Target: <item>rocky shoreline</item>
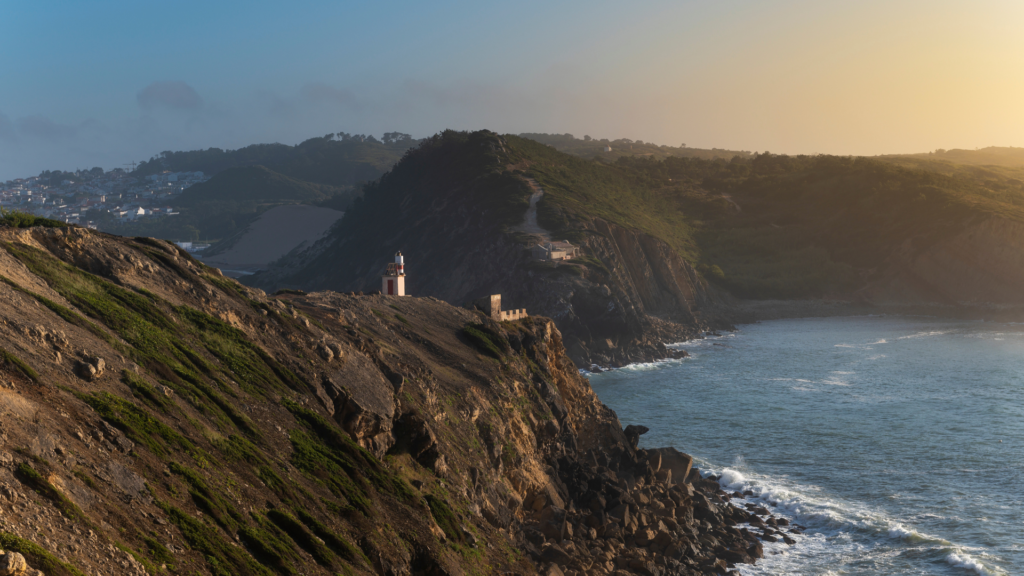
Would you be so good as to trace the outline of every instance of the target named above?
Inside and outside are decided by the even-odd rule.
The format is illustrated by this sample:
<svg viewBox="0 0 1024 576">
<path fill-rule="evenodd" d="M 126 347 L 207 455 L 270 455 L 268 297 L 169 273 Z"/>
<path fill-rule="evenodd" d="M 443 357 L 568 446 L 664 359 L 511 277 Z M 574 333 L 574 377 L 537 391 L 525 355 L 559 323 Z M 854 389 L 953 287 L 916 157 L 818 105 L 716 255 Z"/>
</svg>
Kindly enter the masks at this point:
<svg viewBox="0 0 1024 576">
<path fill-rule="evenodd" d="M 800 534 L 803 529 L 773 515 L 767 508 L 749 503 L 740 506 L 731 502 L 754 493 L 724 492 L 714 477 L 702 478 L 691 457 L 672 448 L 642 449 L 628 451 L 587 453 L 582 462 L 556 461 L 558 477 L 572 481 L 572 486 L 561 483 L 560 489 L 531 494 L 524 502 L 526 512 L 522 525 L 526 551 L 546 576 L 604 574 L 649 576 L 730 573 L 739 564 L 752 564 L 764 555 L 762 541 L 796 543 L 788 534 Z M 641 426 L 628 426 L 624 432 L 631 443 L 648 430 Z M 558 492 L 569 495 L 565 501 Z"/>
</svg>

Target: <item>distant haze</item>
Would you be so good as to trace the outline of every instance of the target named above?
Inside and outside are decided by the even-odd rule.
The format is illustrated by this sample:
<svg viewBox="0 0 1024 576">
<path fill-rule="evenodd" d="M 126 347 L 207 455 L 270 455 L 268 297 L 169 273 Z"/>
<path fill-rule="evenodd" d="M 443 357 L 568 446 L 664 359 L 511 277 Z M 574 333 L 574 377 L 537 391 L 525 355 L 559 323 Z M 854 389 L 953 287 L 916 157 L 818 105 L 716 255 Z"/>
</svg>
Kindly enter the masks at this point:
<svg viewBox="0 0 1024 576">
<path fill-rule="evenodd" d="M 847 3 L 802 1 L 526 2 L 150 2 L 106 1 L 67 3 L 14 1 L 0 9 L 0 179 L 33 175 L 44 169 L 111 168 L 164 151 L 213 147 L 234 148 L 260 142 L 293 143 L 332 132 L 379 134 L 398 130 L 420 138 L 446 128 L 584 134 L 599 138 L 632 138 L 664 144 L 792 153 L 877 154 L 1024 144 L 1024 1 L 868 0 Z"/>
</svg>

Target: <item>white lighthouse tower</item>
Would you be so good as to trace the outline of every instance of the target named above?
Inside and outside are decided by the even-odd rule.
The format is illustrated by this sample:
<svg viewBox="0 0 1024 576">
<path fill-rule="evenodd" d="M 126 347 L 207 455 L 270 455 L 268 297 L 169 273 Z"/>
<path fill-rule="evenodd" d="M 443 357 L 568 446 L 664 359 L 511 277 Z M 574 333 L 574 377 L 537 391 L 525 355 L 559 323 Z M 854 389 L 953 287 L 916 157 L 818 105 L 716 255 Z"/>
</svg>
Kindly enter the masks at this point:
<svg viewBox="0 0 1024 576">
<path fill-rule="evenodd" d="M 382 277 L 382 288 L 381 293 L 385 295 L 405 296 L 405 284 L 404 261 L 402 253 L 400 251 L 395 254 L 394 263 L 389 263 Z"/>
</svg>

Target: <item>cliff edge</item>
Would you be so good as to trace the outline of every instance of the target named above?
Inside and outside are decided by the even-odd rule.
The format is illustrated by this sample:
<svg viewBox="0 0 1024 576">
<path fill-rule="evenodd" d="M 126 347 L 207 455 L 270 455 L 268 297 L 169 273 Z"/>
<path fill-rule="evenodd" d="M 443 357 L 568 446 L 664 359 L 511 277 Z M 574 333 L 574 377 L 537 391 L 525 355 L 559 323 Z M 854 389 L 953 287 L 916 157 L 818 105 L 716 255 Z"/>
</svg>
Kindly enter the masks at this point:
<svg viewBox="0 0 1024 576">
<path fill-rule="evenodd" d="M 291 292 L 272 295 L 238 285 L 164 241 L 115 237 L 79 228 L 0 228 L 0 507 L 0 561 L 51 574 L 367 574 L 390 575 L 490 573 L 551 574 L 713 574 L 761 556 L 760 534 L 735 525 L 744 521 L 764 526 L 757 516 L 730 505 L 715 483 L 690 471 L 691 459 L 673 450 L 637 450 L 638 427 L 622 428 L 614 413 L 601 403 L 567 357 L 559 330 L 545 317 L 500 324 L 435 299 Z"/>
</svg>

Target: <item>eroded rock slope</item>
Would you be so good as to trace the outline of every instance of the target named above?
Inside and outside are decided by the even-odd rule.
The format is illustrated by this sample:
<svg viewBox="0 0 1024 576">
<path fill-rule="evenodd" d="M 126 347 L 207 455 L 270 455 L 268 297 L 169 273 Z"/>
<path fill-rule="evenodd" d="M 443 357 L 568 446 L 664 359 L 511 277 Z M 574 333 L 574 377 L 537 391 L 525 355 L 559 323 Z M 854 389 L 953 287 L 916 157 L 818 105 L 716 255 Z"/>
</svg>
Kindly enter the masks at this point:
<svg viewBox="0 0 1024 576">
<path fill-rule="evenodd" d="M 469 574 L 715 574 L 760 556 L 758 536 L 735 523 L 757 521 L 755 515 L 730 506 L 715 484 L 691 472 L 689 458 L 672 450 L 637 450 L 638 427 L 623 428 L 566 356 L 561 336 L 552 321 L 541 317 L 500 324 L 435 299 L 289 293 L 272 296 L 238 285 L 164 241 L 116 238 L 84 229 L 0 229 L 0 547 L 7 558 L 48 574 Z"/>
</svg>

